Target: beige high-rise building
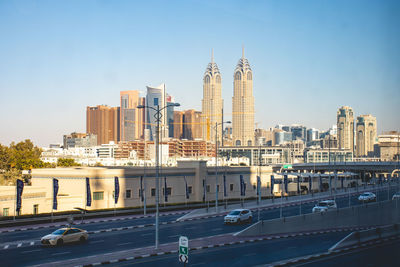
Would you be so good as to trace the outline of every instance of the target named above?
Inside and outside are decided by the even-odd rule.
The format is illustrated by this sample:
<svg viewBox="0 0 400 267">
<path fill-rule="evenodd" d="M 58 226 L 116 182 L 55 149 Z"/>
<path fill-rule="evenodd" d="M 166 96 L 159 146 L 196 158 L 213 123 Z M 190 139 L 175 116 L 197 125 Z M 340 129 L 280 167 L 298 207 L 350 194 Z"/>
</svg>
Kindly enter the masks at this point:
<svg viewBox="0 0 400 267">
<path fill-rule="evenodd" d="M 202 111 L 202 136 L 204 140 L 209 141 L 215 142 L 215 126 L 217 122 L 218 124 L 217 128 L 218 134 L 218 142 L 221 143 L 222 139 L 223 100 L 221 94 L 221 75 L 217 65 L 214 60 L 212 51 L 211 63 L 209 63 L 204 74 L 203 81 L 203 88 Z"/>
<path fill-rule="evenodd" d="M 254 104 L 252 71 L 247 59 L 244 56 L 244 49 L 243 47 L 242 57 L 239 61 L 234 72 L 234 89 L 232 101 L 232 127 L 233 131 L 232 136 L 233 144 L 236 146 L 250 146 L 254 145 Z"/>
<path fill-rule="evenodd" d="M 91 134 L 97 134 L 97 145 L 107 144 L 111 141 L 114 141 L 116 144 L 119 140 L 120 132 L 120 107 L 111 107 L 103 105 L 99 105 L 95 107 L 87 107 L 86 129 L 86 133 Z"/>
<path fill-rule="evenodd" d="M 131 90 L 127 91 L 121 91 L 120 94 L 120 141 L 131 141 L 139 139 L 142 135 L 143 127 L 142 114 L 144 113 L 143 109 L 137 109 L 137 107 L 140 103 L 139 91 L 135 90 Z"/>
<path fill-rule="evenodd" d="M 337 115 L 337 131 L 338 143 L 339 149 L 348 149 L 354 152 L 354 116 L 352 108 L 347 106 L 343 106 L 338 110 Z"/>
<path fill-rule="evenodd" d="M 191 109 L 190 110 L 186 110 L 184 113 L 184 138 L 190 140 L 200 139 L 202 134 L 201 121 L 201 113 L 202 112 Z"/>
<path fill-rule="evenodd" d="M 367 115 L 362 115 L 357 117 L 356 128 L 356 156 L 358 157 L 369 156 L 373 156 L 374 152 L 374 146 L 377 142 L 377 126 L 376 117 L 369 114 Z"/>
</svg>

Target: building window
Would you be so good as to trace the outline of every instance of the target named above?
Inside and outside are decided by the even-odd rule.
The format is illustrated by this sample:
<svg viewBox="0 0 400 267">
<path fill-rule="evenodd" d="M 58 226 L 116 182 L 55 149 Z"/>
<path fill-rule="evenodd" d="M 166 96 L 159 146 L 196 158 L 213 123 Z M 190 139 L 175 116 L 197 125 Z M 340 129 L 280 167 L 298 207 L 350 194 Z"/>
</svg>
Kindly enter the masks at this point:
<svg viewBox="0 0 400 267">
<path fill-rule="evenodd" d="M 220 190 L 220 186 L 218 185 L 217 185 L 217 192 L 221 191 Z"/>
<path fill-rule="evenodd" d="M 3 216 L 9 216 L 9 208 L 3 208 Z"/>
<path fill-rule="evenodd" d="M 207 193 L 211 192 L 210 191 L 210 185 L 207 185 L 206 188 Z"/>
<path fill-rule="evenodd" d="M 166 192 L 167 190 L 167 195 L 171 195 L 172 189 L 171 187 L 167 187 Z M 165 188 L 163 188 L 163 195 L 165 195 Z"/>
<path fill-rule="evenodd" d="M 154 98 L 154 106 L 160 105 L 159 104 L 158 98 Z"/>
<path fill-rule="evenodd" d="M 235 76 L 235 80 L 241 80 L 241 73 L 240 72 L 236 72 Z"/>
<path fill-rule="evenodd" d="M 234 188 L 234 185 L 232 184 L 230 184 L 230 191 L 232 192 Z"/>
<path fill-rule="evenodd" d="M 188 193 L 191 194 L 192 194 L 192 186 L 188 186 Z"/>
<path fill-rule="evenodd" d="M 100 192 L 93 192 L 93 200 L 103 200 L 104 198 L 104 192 L 102 191 Z"/>
<path fill-rule="evenodd" d="M 156 195 L 156 191 L 155 188 L 152 188 L 151 191 L 151 196 L 155 197 L 154 196 Z"/>
<path fill-rule="evenodd" d="M 125 197 L 127 198 L 131 198 L 132 197 L 131 194 L 132 193 L 130 189 L 127 189 L 126 192 Z"/>
<path fill-rule="evenodd" d="M 33 214 L 36 215 L 39 213 L 39 205 L 38 204 L 34 204 L 33 207 Z"/>
</svg>

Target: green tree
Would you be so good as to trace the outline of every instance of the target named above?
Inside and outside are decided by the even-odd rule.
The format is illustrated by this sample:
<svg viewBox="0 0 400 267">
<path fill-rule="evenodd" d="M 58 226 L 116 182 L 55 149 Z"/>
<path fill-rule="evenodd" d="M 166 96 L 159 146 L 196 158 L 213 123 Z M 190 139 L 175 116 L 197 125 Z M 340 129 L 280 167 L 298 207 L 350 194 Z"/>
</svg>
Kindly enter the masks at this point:
<svg viewBox="0 0 400 267">
<path fill-rule="evenodd" d="M 10 152 L 8 147 L 0 144 L 0 170 L 9 170 L 10 168 Z"/>
<path fill-rule="evenodd" d="M 76 163 L 74 159 L 66 158 L 59 158 L 57 161 L 57 166 L 62 167 L 66 167 L 81 166 L 80 164 Z"/>
<path fill-rule="evenodd" d="M 20 170 L 28 170 L 34 168 L 39 168 L 43 167 L 44 163 L 40 160 L 41 153 L 41 149 L 33 145 L 31 140 L 27 139 L 26 141 L 20 142 L 16 144 L 13 141 L 10 145 L 9 151 L 10 159 L 10 167 Z"/>
</svg>

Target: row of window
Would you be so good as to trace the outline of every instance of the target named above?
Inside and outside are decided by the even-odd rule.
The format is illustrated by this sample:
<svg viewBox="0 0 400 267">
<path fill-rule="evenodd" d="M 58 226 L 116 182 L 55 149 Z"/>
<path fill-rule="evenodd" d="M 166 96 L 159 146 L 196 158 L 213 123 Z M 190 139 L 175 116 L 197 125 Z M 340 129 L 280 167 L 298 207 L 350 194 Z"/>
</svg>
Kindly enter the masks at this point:
<svg viewBox="0 0 400 267">
<path fill-rule="evenodd" d="M 96 191 L 98 192 L 93 192 L 93 200 L 104 200 L 104 191 Z M 127 189 L 125 192 L 125 198 L 128 199 L 133 197 L 132 191 L 131 189 Z M 166 192 L 168 196 L 172 195 L 172 188 L 168 186 Z M 156 196 L 156 190 L 155 188 L 151 188 L 151 195 L 152 197 Z M 234 184 L 230 184 L 229 187 L 230 192 L 234 191 Z M 211 189 L 210 185 L 206 185 L 206 191 L 208 194 L 211 190 Z M 188 186 L 188 193 L 191 194 L 192 194 L 192 186 Z M 141 197 L 141 191 L 142 190 L 138 189 L 138 196 Z M 164 196 L 165 194 L 165 188 L 163 188 L 162 193 Z M 217 185 L 217 190 L 220 191 L 220 185 Z M 113 198 L 114 196 L 114 190 L 113 192 Z"/>
<path fill-rule="evenodd" d="M 39 204 L 34 204 L 33 207 L 33 214 L 36 215 L 39 213 Z M 8 208 L 3 208 L 2 216 L 10 216 L 10 209 Z"/>
</svg>

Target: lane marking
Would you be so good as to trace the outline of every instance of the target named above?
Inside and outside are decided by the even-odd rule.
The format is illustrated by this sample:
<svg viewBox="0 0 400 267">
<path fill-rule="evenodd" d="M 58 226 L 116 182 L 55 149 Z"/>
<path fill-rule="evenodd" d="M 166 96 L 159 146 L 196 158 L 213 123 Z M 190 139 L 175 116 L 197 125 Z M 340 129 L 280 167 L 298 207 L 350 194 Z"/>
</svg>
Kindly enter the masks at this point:
<svg viewBox="0 0 400 267">
<path fill-rule="evenodd" d="M 24 251 L 20 253 L 29 253 L 33 252 L 42 251 L 40 249 L 36 249 L 34 250 Z"/>
<path fill-rule="evenodd" d="M 52 254 L 53 256 L 60 255 L 69 254 L 72 252 L 60 252 L 58 253 L 54 253 Z"/>
<path fill-rule="evenodd" d="M 19 247 L 23 246 L 22 245 L 22 243 L 20 243 L 16 246 Z"/>
<path fill-rule="evenodd" d="M 141 234 L 141 236 L 148 236 L 154 234 L 152 233 L 144 233 L 146 234 Z"/>
<path fill-rule="evenodd" d="M 132 244 L 132 242 L 126 242 L 128 243 L 122 243 L 116 245 L 118 246 L 122 246 Z"/>
<path fill-rule="evenodd" d="M 4 248 L 4 249 L 8 249 L 9 247 L 9 245 L 5 245 Z"/>
<path fill-rule="evenodd" d="M 105 242 L 105 240 L 98 240 L 94 241 L 90 241 L 90 243 L 98 243 Z"/>
</svg>

